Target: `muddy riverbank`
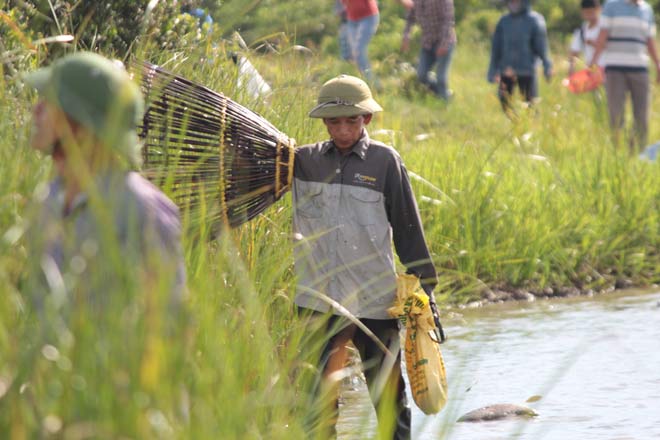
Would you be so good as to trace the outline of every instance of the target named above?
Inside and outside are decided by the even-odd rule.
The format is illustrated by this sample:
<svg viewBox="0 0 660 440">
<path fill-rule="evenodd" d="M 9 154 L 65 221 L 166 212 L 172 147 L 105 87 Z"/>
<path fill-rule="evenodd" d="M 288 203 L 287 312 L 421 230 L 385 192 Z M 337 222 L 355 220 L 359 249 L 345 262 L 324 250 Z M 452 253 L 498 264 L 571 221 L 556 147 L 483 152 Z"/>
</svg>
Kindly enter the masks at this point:
<svg viewBox="0 0 660 440">
<path fill-rule="evenodd" d="M 496 286 L 491 288 L 487 288 L 482 291 L 479 299 L 474 300 L 454 306 L 446 306 L 447 309 L 457 308 L 461 309 L 470 308 L 475 308 L 491 304 L 499 304 L 518 301 L 527 302 L 532 302 L 540 300 L 583 297 L 588 298 L 600 295 L 622 292 L 633 289 L 640 290 L 659 290 L 660 286 L 653 284 L 649 286 L 640 286 L 630 279 L 620 279 L 604 287 L 596 288 L 571 286 L 553 287 L 548 287 L 541 289 L 529 289 L 506 286 Z"/>
</svg>

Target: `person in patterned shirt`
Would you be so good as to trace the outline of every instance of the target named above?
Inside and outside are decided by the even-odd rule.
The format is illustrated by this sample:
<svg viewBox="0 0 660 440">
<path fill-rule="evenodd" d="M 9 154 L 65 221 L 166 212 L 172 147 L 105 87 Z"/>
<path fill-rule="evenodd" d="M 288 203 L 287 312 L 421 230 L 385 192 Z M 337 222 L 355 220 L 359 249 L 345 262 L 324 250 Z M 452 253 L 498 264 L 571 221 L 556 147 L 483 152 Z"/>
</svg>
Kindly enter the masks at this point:
<svg viewBox="0 0 660 440">
<path fill-rule="evenodd" d="M 454 49 L 457 41 L 455 29 L 455 16 L 453 0 L 416 0 L 408 14 L 402 42 L 402 51 L 407 51 L 409 47 L 411 29 L 416 22 L 421 26 L 421 47 L 417 75 L 420 82 L 428 86 L 436 95 L 445 100 L 449 99 L 452 93 L 448 86 L 448 74 Z M 436 67 L 436 80 L 430 79 L 429 74 L 435 63 Z"/>
</svg>

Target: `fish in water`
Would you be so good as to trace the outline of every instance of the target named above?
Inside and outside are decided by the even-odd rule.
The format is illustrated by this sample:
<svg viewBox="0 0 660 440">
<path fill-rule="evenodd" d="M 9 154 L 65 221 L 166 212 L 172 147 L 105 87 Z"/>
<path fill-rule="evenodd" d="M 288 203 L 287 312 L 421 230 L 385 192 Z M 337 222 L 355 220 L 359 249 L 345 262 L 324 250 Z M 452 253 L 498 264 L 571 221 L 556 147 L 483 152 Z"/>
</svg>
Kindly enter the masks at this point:
<svg viewBox="0 0 660 440">
<path fill-rule="evenodd" d="M 538 415 L 533 409 L 524 406 L 512 404 L 493 404 L 469 412 L 460 417 L 457 421 L 460 422 L 474 422 L 500 420 L 501 419 L 516 417 L 533 417 Z"/>
</svg>

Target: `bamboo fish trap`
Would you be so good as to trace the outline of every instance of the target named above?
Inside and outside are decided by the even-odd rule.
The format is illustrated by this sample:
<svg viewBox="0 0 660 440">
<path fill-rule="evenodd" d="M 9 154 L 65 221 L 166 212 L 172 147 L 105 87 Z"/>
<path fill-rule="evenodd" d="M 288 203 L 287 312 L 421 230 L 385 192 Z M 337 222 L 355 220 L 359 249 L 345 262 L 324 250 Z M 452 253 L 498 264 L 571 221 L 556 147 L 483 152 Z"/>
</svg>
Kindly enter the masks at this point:
<svg viewBox="0 0 660 440">
<path fill-rule="evenodd" d="M 158 186 L 166 187 L 177 205 L 191 216 L 192 223 L 209 222 L 216 231 L 223 226 L 235 227 L 252 219 L 271 205 L 290 189 L 293 176 L 295 141 L 278 130 L 263 117 L 233 101 L 222 94 L 147 62 L 136 62 L 133 66 L 141 71 L 141 88 L 146 100 L 147 108 L 139 132 L 143 142 L 143 173 Z"/>
</svg>

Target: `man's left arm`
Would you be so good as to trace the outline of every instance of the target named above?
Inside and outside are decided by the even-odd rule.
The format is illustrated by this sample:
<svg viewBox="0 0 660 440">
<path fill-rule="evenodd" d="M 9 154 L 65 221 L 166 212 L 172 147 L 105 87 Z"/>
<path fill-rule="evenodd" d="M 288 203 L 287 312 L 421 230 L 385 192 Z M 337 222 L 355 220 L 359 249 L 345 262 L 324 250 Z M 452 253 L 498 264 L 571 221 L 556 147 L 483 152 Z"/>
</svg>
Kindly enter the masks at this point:
<svg viewBox="0 0 660 440">
<path fill-rule="evenodd" d="M 431 295 L 437 283 L 437 274 L 431 258 L 424 234 L 423 228 L 416 201 L 405 166 L 399 161 L 390 164 L 387 181 L 385 187 L 385 196 L 388 219 L 392 228 L 394 245 L 401 262 L 406 268 L 408 273 L 414 274 L 420 278 L 421 285 L 427 294 Z"/>
<path fill-rule="evenodd" d="M 447 54 L 452 43 L 454 43 L 455 31 L 455 13 L 453 0 L 443 0 L 438 4 L 437 30 L 439 43 L 436 52 L 436 56 L 443 56 Z"/>
<path fill-rule="evenodd" d="M 647 48 L 650 56 L 653 62 L 654 67 L 656 72 L 656 82 L 660 83 L 660 62 L 657 51 L 656 44 L 654 37 L 649 37 L 647 40 Z"/>
<path fill-rule="evenodd" d="M 660 83 L 660 62 L 658 56 L 656 43 L 655 39 L 656 35 L 656 27 L 655 22 L 654 15 L 652 10 L 650 10 L 648 16 L 648 23 L 647 48 L 650 58 L 651 56 L 656 73 L 656 82 Z"/>
<path fill-rule="evenodd" d="M 599 59 L 605 48 L 609 37 L 609 30 L 606 28 L 601 28 L 601 29 L 595 43 L 595 48 L 591 60 L 588 60 L 588 65 L 592 68 L 598 64 Z"/>
<path fill-rule="evenodd" d="M 401 52 L 407 52 L 409 48 L 410 44 L 410 35 L 413 27 L 416 22 L 416 12 L 414 6 L 408 11 L 406 18 L 406 24 L 403 32 L 401 46 Z"/>
<path fill-rule="evenodd" d="M 540 14 L 536 18 L 536 23 L 534 28 L 533 41 L 533 48 L 536 56 L 537 56 L 542 60 L 545 79 L 550 80 L 553 73 L 552 64 L 549 53 L 546 21 Z"/>
<path fill-rule="evenodd" d="M 143 219 L 141 228 L 142 248 L 142 265 L 143 281 L 146 286 L 156 286 L 169 292 L 169 305 L 174 312 L 179 308 L 187 295 L 186 282 L 186 273 L 183 255 L 182 238 L 182 230 L 178 208 L 168 199 L 164 196 L 155 198 L 147 206 L 143 206 Z"/>
</svg>

